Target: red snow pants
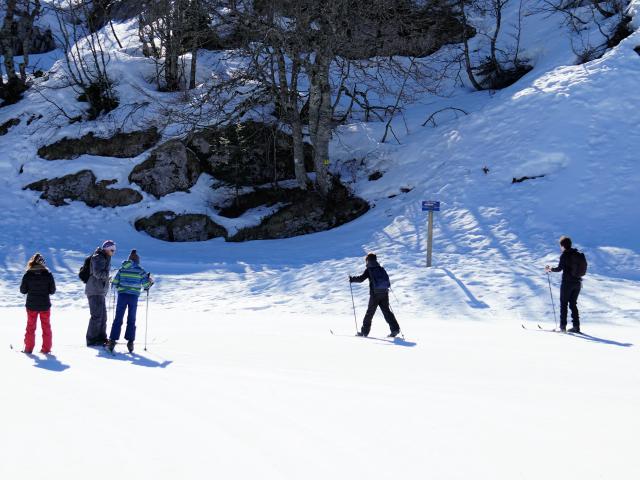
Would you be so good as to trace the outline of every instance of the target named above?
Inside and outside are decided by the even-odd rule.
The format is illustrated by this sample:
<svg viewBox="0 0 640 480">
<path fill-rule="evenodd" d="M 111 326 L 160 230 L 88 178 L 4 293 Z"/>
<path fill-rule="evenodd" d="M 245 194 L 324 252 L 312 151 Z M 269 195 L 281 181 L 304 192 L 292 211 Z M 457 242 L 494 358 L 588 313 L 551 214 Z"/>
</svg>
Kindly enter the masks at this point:
<svg viewBox="0 0 640 480">
<path fill-rule="evenodd" d="M 50 322 L 50 310 L 44 311 L 35 311 L 27 309 L 27 325 L 24 342 L 25 346 L 25 352 L 31 353 L 33 351 L 35 344 L 35 335 L 38 316 L 40 316 L 43 340 L 42 347 L 42 353 L 48 353 L 51 351 L 52 343 L 52 334 Z"/>
</svg>

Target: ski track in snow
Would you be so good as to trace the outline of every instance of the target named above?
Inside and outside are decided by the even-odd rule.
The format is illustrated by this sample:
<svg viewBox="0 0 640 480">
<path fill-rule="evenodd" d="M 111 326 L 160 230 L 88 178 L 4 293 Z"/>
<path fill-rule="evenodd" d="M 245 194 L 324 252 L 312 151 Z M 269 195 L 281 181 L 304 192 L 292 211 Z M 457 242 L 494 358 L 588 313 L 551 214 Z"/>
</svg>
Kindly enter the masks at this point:
<svg viewBox="0 0 640 480">
<path fill-rule="evenodd" d="M 64 125 L 38 93 L 29 90 L 26 101 L 0 109 L 0 124 L 14 117 L 23 121 L 0 138 L 0 305 L 2 309 L 0 363 L 3 376 L 0 476 L 13 479 L 35 462 L 52 478 L 110 478 L 120 469 L 137 478 L 197 478 L 205 472 L 225 478 L 321 479 L 332 478 L 541 479 L 638 479 L 640 468 L 633 445 L 638 431 L 640 316 L 640 168 L 640 111 L 638 30 L 598 60 L 577 66 L 559 17 L 528 16 L 522 38 L 523 54 L 534 61 L 535 69 L 514 85 L 502 91 L 471 93 L 458 87 L 449 98 L 427 99 L 411 108 L 393 126 L 401 143 L 379 144 L 385 125 L 355 123 L 338 128 L 330 157 L 354 190 L 374 206 L 364 217 L 331 231 L 285 240 L 231 244 L 218 239 L 200 243 L 168 244 L 134 231 L 134 219 L 165 209 L 207 214 L 230 230 L 257 223 L 266 210 L 256 210 L 231 222 L 210 209 L 224 192 L 209 189 L 214 179 L 203 175 L 191 192 L 175 193 L 158 200 L 144 193 L 142 203 L 118 209 L 88 208 L 80 202 L 56 209 L 21 187 L 37 180 L 91 168 L 99 179 L 117 179 L 116 187 L 128 186 L 128 173 L 149 154 L 123 159 L 82 156 L 75 160 L 46 161 L 37 157 L 37 148 L 66 136 L 77 137 L 91 130 L 106 135 L 122 124 L 125 110 L 98 122 Z M 144 297 L 139 308 L 137 355 L 111 354 L 82 346 L 88 314 L 77 272 L 85 256 L 107 237 L 119 243 L 114 268 L 135 247 L 158 282 L 150 292 L 150 351 L 143 352 Z M 376 251 L 393 280 L 392 304 L 407 340 L 350 338 L 355 329 L 347 275 L 362 273 L 366 251 Z M 579 301 L 586 337 L 538 331 L 536 325 L 555 325 L 544 265 L 557 263 L 559 235 L 570 234 L 591 262 Z M 28 257 L 41 250 L 55 275 L 59 290 L 53 298 L 54 357 L 20 355 L 25 317 L 18 285 Z M 147 82 L 154 68 L 137 50 L 135 21 L 114 25 L 125 48 L 113 47 L 112 69 L 118 77 L 122 106 L 139 101 L 142 93 L 171 101 Z M 434 229 L 434 268 L 425 269 L 426 219 L 419 202 L 430 198 L 443 202 Z M 448 105 L 464 109 L 470 115 L 441 117 L 436 128 L 419 126 L 430 113 Z M 367 285 L 353 285 L 358 324 L 367 306 Z M 155 112 L 142 109 L 124 129 L 147 127 Z M 63 90 L 50 93 L 71 111 L 82 106 Z M 60 51 L 33 58 L 43 68 L 56 67 Z M 218 56 L 210 52 L 200 60 L 202 81 Z M 387 325 L 378 313 L 371 334 L 383 338 Z M 365 171 L 349 177 L 351 159 L 364 160 Z M 560 274 L 550 277 L 557 312 Z M 512 185 L 513 177 L 545 176 Z M 367 181 L 369 172 L 384 171 L 382 179 Z M 28 118 L 40 113 L 46 116 L 27 125 Z M 636 14 L 639 2 L 634 0 L 629 13 Z"/>
</svg>

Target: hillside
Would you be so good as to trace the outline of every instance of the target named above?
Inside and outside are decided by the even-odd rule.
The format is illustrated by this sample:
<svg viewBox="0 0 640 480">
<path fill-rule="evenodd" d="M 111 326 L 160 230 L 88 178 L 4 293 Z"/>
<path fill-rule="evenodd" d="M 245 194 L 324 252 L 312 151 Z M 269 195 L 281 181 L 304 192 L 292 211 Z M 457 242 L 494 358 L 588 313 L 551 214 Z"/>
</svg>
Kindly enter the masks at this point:
<svg viewBox="0 0 640 480">
<path fill-rule="evenodd" d="M 283 239 L 231 243 L 219 238 L 200 242 L 166 243 L 134 228 L 135 220 L 162 211 L 207 215 L 230 232 L 256 224 L 278 206 L 254 208 L 235 219 L 224 218 L 213 205 L 232 190 L 204 172 L 193 187 L 157 198 L 129 180 L 130 171 L 150 158 L 150 149 L 127 159 L 86 154 L 70 160 L 44 160 L 37 151 L 65 137 L 77 139 L 90 132 L 107 137 L 120 129 L 131 133 L 162 124 L 161 143 L 182 137 L 184 125 L 162 123 L 162 106 L 180 101 L 180 93 L 158 92 L 148 80 L 153 67 L 141 53 L 136 19 L 115 21 L 120 48 L 107 27 L 101 33 L 113 59 L 108 68 L 117 79 L 121 107 L 94 120 L 70 123 L 61 113 L 83 108 L 69 88 L 29 89 L 18 103 L 0 108 L 0 124 L 19 118 L 0 138 L 0 306 L 3 312 L 0 336 L 7 348 L 1 352 L 3 423 L 1 472 L 6 479 L 18 475 L 33 454 L 32 441 L 40 438 L 37 455 L 51 477 L 112 477 L 116 469 L 141 478 L 194 478 L 210 472 L 229 478 L 418 478 L 637 478 L 640 471 L 634 459 L 632 435 L 640 427 L 633 409 L 640 398 L 634 364 L 639 360 L 640 280 L 640 131 L 639 1 L 633 0 L 627 12 L 633 32 L 600 57 L 579 65 L 563 17 L 529 8 L 520 38 L 522 53 L 534 68 L 509 88 L 478 92 L 451 78 L 440 96 L 424 95 L 392 121 L 396 138 L 381 143 L 386 123 L 349 120 L 336 128 L 330 144 L 331 170 L 372 208 L 355 220 L 330 230 Z M 139 306 L 137 356 L 111 355 L 83 347 L 88 310 L 77 272 L 85 256 L 108 237 L 118 244 L 114 267 L 135 247 L 158 282 L 149 295 L 149 352 L 141 350 L 146 305 Z M 37 250 L 44 254 L 58 284 L 53 310 L 54 356 L 19 356 L 24 326 L 24 301 L 17 288 L 27 260 Z M 559 235 L 570 235 L 590 261 L 579 303 L 585 337 L 537 331 L 555 326 L 544 265 L 557 263 Z M 384 338 L 388 330 L 380 314 L 374 318 L 372 339 L 350 338 L 355 327 L 347 275 L 362 273 L 366 251 L 377 252 L 394 285 L 391 300 L 405 337 L 394 342 Z M 100 180 L 118 180 L 107 188 L 133 189 L 143 200 L 129 206 L 92 208 L 79 200 L 55 207 L 24 186 L 40 180 L 72 174 L 88 169 Z M 420 210 L 421 200 L 440 200 L 443 208 L 435 217 L 434 268 L 426 269 L 426 214 Z M 49 74 L 38 87 L 59 85 L 63 53 L 56 50 L 30 60 Z M 219 66 L 221 52 L 203 52 L 200 61 L 201 82 Z M 354 287 L 358 324 L 366 306 L 366 287 Z M 504 23 L 513 23 L 519 7 L 510 5 Z M 560 275 L 551 277 L 556 311 Z M 434 124 L 422 125 L 431 114 L 440 111 Z M 130 111 L 143 98 L 146 107 Z M 447 55 L 448 45 L 433 56 Z"/>
</svg>

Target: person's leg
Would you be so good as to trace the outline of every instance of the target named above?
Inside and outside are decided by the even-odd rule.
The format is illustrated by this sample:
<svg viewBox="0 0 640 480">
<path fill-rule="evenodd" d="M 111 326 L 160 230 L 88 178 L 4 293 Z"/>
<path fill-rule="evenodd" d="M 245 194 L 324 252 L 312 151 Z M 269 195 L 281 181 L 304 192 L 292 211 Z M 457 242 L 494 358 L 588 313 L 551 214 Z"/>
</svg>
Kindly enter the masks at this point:
<svg viewBox="0 0 640 480">
<path fill-rule="evenodd" d="M 128 295 L 128 306 L 127 325 L 124 338 L 128 341 L 131 342 L 135 341 L 136 325 L 137 310 L 138 302 L 138 297 L 135 295 Z"/>
<path fill-rule="evenodd" d="M 379 304 L 385 319 L 389 326 L 392 333 L 398 334 L 400 330 L 399 325 L 393 312 L 391 311 L 389 301 L 389 297 L 388 292 L 384 294 L 380 294 L 379 299 Z"/>
<path fill-rule="evenodd" d="M 568 308 L 570 289 L 565 285 L 561 285 L 560 294 L 560 329 L 566 329 L 567 324 Z"/>
<path fill-rule="evenodd" d="M 570 307 L 573 326 L 576 330 L 580 330 L 580 326 L 579 313 L 577 303 L 578 297 L 581 289 L 581 285 L 579 284 L 572 288 L 569 299 L 569 307 Z"/>
<path fill-rule="evenodd" d="M 100 325 L 102 308 L 101 307 L 100 296 L 93 295 L 87 296 L 90 310 L 90 318 L 86 336 L 86 341 L 88 346 L 97 344 L 100 340 Z"/>
<path fill-rule="evenodd" d="M 377 300 L 375 295 L 370 295 L 368 307 L 364 317 L 361 332 L 364 336 L 368 335 L 371 329 L 372 319 L 378 306 Z"/>
<path fill-rule="evenodd" d="M 115 317 L 112 326 L 109 338 L 110 340 L 115 341 L 119 340 L 121 333 L 121 329 L 125 312 L 127 308 L 127 303 L 124 294 L 119 294 L 117 299 L 117 303 Z"/>
<path fill-rule="evenodd" d="M 41 323 L 43 340 L 41 352 L 43 353 L 50 353 L 52 346 L 52 333 L 50 321 L 50 310 L 40 312 L 40 319 Z"/>
<path fill-rule="evenodd" d="M 35 345 L 35 336 L 37 321 L 37 312 L 27 309 L 27 324 L 25 336 L 24 341 L 24 351 L 27 353 L 32 353 Z"/>
<path fill-rule="evenodd" d="M 101 301 L 100 308 L 101 313 L 100 318 L 99 337 L 99 341 L 103 343 L 107 341 L 108 338 L 107 333 L 107 322 L 108 316 L 106 302 L 106 296 L 100 296 Z"/>
</svg>

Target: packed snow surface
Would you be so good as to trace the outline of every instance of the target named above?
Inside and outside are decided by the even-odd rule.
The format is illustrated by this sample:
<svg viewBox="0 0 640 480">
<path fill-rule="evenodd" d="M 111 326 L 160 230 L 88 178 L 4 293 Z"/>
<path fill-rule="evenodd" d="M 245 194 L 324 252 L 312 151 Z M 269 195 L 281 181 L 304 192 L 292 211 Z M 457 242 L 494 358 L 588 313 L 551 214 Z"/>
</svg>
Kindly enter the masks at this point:
<svg viewBox="0 0 640 480">
<path fill-rule="evenodd" d="M 144 193 L 142 203 L 118 209 L 89 208 L 79 201 L 58 209 L 38 199 L 39 193 L 21 189 L 31 182 L 91 168 L 99 179 L 118 179 L 115 189 L 128 185 L 127 174 L 149 154 L 126 160 L 85 155 L 75 160 L 47 161 L 37 157 L 37 148 L 66 136 L 77 137 L 91 130 L 106 135 L 122 124 L 125 109 L 99 121 L 65 125 L 53 106 L 32 89 L 20 103 L 0 109 L 0 124 L 14 117 L 23 120 L 0 139 L 0 370 L 4 382 L 0 391 L 0 477 L 45 475 L 51 478 L 196 478 L 201 477 L 287 479 L 365 478 L 506 479 L 638 479 L 640 471 L 635 445 L 640 422 L 636 407 L 640 402 L 640 190 L 640 108 L 638 30 L 597 60 L 576 66 L 567 35 L 556 16 L 527 16 L 521 48 L 536 68 L 510 88 L 490 93 L 457 88 L 446 98 L 427 97 L 394 123 L 399 142 L 380 143 L 384 124 L 355 122 L 338 128 L 331 148 L 332 168 L 374 207 L 362 218 L 331 231 L 284 240 L 232 244 L 219 239 L 200 243 L 169 244 L 135 231 L 134 219 L 162 210 L 209 214 L 215 221 L 226 222 L 210 207 L 220 193 L 209 188 L 217 180 L 204 175 L 192 190 L 156 199 Z M 83 346 L 89 312 L 77 272 L 85 256 L 108 237 L 118 243 L 115 268 L 134 247 L 157 280 L 149 299 L 148 351 L 143 350 L 146 309 L 144 296 L 139 307 L 136 355 L 128 357 L 120 344 L 115 356 Z M 44 254 L 60 288 L 52 300 L 53 356 L 20 354 L 26 317 L 18 287 L 27 260 L 37 250 Z M 555 326 L 545 265 L 557 263 L 559 235 L 570 235 L 590 261 L 579 302 L 584 337 L 541 331 Z M 370 339 L 356 338 L 348 275 L 362 273 L 366 251 L 376 251 L 393 281 L 391 301 L 406 338 L 392 341 L 379 312 Z M 124 49 L 114 48 L 112 63 L 123 105 L 155 92 L 147 77 L 151 67 L 135 45 L 135 21 L 115 25 Z M 421 200 L 441 200 L 443 210 L 435 215 L 433 268 L 425 269 L 426 215 L 420 208 Z M 357 320 L 360 324 L 368 296 L 367 285 L 354 285 Z M 263 208 L 224 225 L 230 229 L 255 224 L 267 211 Z M 432 112 L 454 106 L 469 114 L 438 116 L 437 126 L 420 126 Z M 59 90 L 55 99 L 70 110 L 83 108 L 69 91 Z M 59 68 L 60 51 L 36 59 L 43 68 Z M 559 275 L 550 276 L 557 311 Z M 375 170 L 384 174 L 377 182 L 366 179 Z"/>
</svg>

